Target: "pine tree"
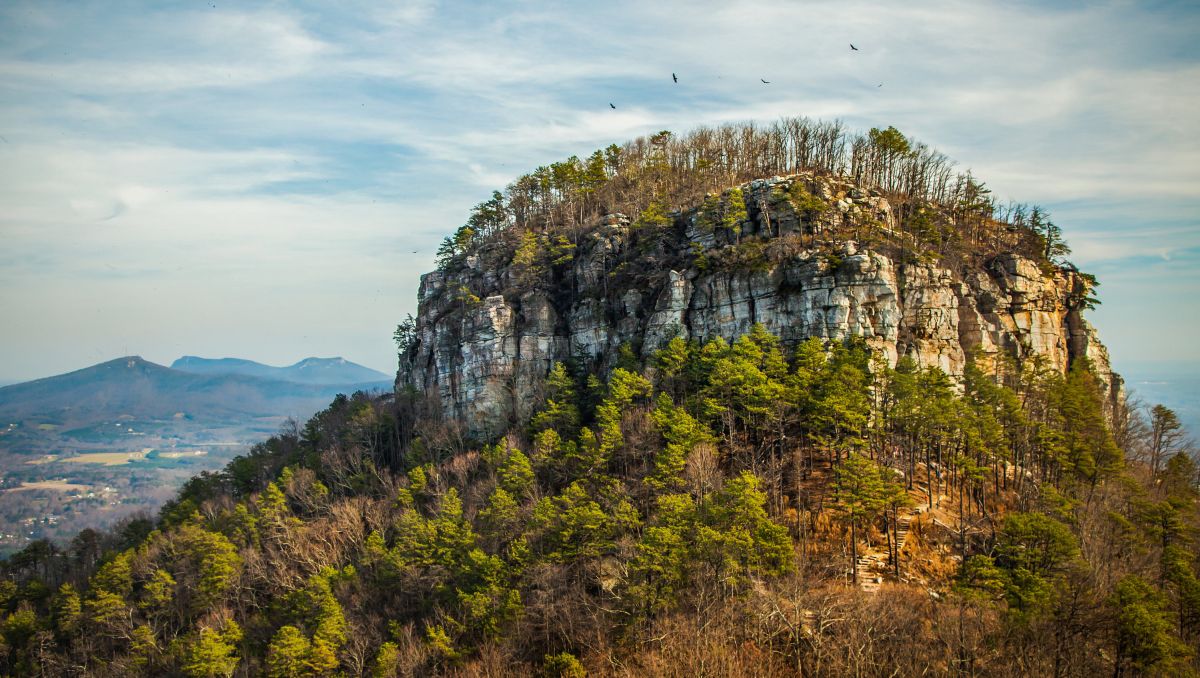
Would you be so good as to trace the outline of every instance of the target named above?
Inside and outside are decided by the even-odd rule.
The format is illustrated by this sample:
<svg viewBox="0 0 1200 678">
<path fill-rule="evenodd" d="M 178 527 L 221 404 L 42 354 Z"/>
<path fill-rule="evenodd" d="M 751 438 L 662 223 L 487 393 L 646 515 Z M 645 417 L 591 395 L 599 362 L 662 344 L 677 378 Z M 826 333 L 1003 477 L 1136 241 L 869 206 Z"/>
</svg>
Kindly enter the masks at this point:
<svg viewBox="0 0 1200 678">
<path fill-rule="evenodd" d="M 273 637 L 267 650 L 266 659 L 266 675 L 270 678 L 289 678 L 308 675 L 306 661 L 311 650 L 311 643 L 296 626 L 286 625 L 280 628 Z"/>
<path fill-rule="evenodd" d="M 760 480 L 752 473 L 744 471 L 728 481 L 720 491 L 707 496 L 701 508 L 702 527 L 698 530 L 698 549 L 703 559 L 715 567 L 718 578 L 727 587 L 739 587 L 750 576 L 767 574 L 776 575 L 790 571 L 793 567 L 793 550 L 786 528 L 772 521 L 765 510 L 766 496 L 760 488 Z"/>
<path fill-rule="evenodd" d="M 857 553 L 858 529 L 875 517 L 891 498 L 878 466 L 868 458 L 856 453 L 852 453 L 836 468 L 836 473 L 839 504 L 851 528 L 852 582 L 858 583 Z"/>
<path fill-rule="evenodd" d="M 1157 474 L 1164 462 L 1174 454 L 1184 442 L 1183 426 L 1174 411 L 1160 404 L 1151 407 L 1150 469 L 1152 473 Z"/>
<path fill-rule="evenodd" d="M 78 629 L 82 619 L 82 603 L 76 588 L 69 583 L 64 583 L 59 589 L 55 600 L 53 617 L 54 625 L 61 635 L 66 636 L 72 635 Z"/>
<path fill-rule="evenodd" d="M 634 613 L 645 617 L 673 604 L 688 582 L 693 548 L 692 539 L 696 529 L 696 506 L 689 495 L 672 494 L 658 497 L 654 523 L 646 527 L 638 544 L 636 554 L 630 566 L 630 597 L 638 608 Z"/>
<path fill-rule="evenodd" d="M 706 427 L 690 415 L 682 408 L 675 406 L 668 395 L 663 393 L 659 397 L 651 416 L 664 439 L 664 444 L 655 456 L 653 470 L 645 482 L 653 489 L 660 492 L 680 489 L 683 484 L 682 474 L 688 455 L 697 444 L 710 441 L 712 437 Z"/>
<path fill-rule="evenodd" d="M 240 627 L 234 621 L 226 621 L 224 627 L 219 631 L 212 628 L 203 628 L 195 638 L 180 647 L 181 667 L 184 673 L 192 678 L 212 678 L 232 676 L 239 662 L 239 658 L 236 653 L 237 645 L 241 642 L 242 634 Z"/>
<path fill-rule="evenodd" d="M 592 497 L 583 481 L 576 481 L 570 485 L 557 497 L 543 499 L 534 508 L 532 521 L 541 533 L 541 552 L 551 561 L 564 562 L 576 559 L 597 557 L 611 551 L 617 536 L 639 523 L 637 512 L 626 499 L 617 497 L 616 489 L 610 485 L 602 488 L 600 493 L 608 506 L 603 506 Z"/>
<path fill-rule="evenodd" d="M 1116 620 L 1116 676 L 1122 676 L 1126 667 L 1140 673 L 1171 665 L 1188 654 L 1188 650 L 1171 632 L 1171 621 L 1162 596 L 1154 587 L 1136 575 L 1130 574 L 1118 583 L 1110 601 Z"/>
<path fill-rule="evenodd" d="M 484 534 L 504 540 L 511 538 L 513 531 L 518 527 L 520 518 L 520 506 L 512 496 L 502 487 L 498 487 L 493 490 L 484 507 L 480 509 L 478 516 Z"/>
<path fill-rule="evenodd" d="M 1094 486 L 1101 477 L 1109 475 L 1119 469 L 1122 461 L 1122 453 L 1117 447 L 1105 418 L 1099 383 L 1089 361 L 1085 358 L 1080 358 L 1074 363 L 1054 395 L 1059 417 L 1062 423 L 1063 453 L 1059 460 L 1060 465 L 1076 478 Z"/>
<path fill-rule="evenodd" d="M 1018 623 L 1025 624 L 1049 611 L 1053 606 L 1060 590 L 1058 585 L 1068 570 L 1077 560 L 1080 554 L 1078 541 L 1066 525 L 1042 513 L 1008 513 L 998 534 L 995 549 L 997 566 L 1005 572 L 1008 605 Z"/>
<path fill-rule="evenodd" d="M 498 470 L 498 480 L 501 487 L 513 496 L 523 498 L 529 496 L 534 486 L 534 473 L 529 458 L 518 449 L 510 449 L 507 458 Z"/>
</svg>

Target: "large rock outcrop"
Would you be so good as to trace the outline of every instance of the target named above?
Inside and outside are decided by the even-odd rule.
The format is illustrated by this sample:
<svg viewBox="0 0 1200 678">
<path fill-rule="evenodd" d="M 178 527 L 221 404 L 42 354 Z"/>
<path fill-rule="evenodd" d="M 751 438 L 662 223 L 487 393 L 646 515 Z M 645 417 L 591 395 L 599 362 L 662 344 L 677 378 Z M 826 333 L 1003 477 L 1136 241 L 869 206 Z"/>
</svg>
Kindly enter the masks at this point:
<svg viewBox="0 0 1200 678">
<path fill-rule="evenodd" d="M 672 337 L 735 339 L 759 322 L 790 346 L 812 336 L 836 340 L 859 334 L 893 364 L 903 355 L 959 376 L 971 352 L 986 356 L 1007 353 L 1023 360 L 1037 355 L 1064 372 L 1077 356 L 1089 357 L 1113 399 L 1120 396 L 1120 383 L 1094 330 L 1082 315 L 1087 282 L 1071 267 L 1051 267 L 1010 252 L 955 270 L 921 257 L 907 257 L 908 264 L 850 240 L 832 241 L 818 237 L 832 218 L 841 224 L 890 232 L 896 223 L 886 198 L 835 180 L 809 176 L 758 181 L 742 187 L 750 211 L 734 243 L 704 227 L 697 211 L 676 215 L 675 240 L 666 247 L 679 256 L 646 256 L 631 249 L 636 239 L 626 217 L 611 214 L 581 237 L 569 267 L 530 284 L 509 267 L 490 268 L 478 257 L 466 257 L 461 266 L 422 276 L 415 339 L 400 366 L 397 385 L 414 387 L 439 399 L 443 413 L 464 420 L 473 434 L 491 435 L 528 416 L 537 402 L 536 388 L 555 362 L 576 358 L 609 365 L 623 343 L 648 356 Z M 829 207 L 820 215 L 808 215 L 768 200 L 795 181 L 807 181 L 810 190 Z M 751 262 L 718 263 L 751 240 L 766 248 L 785 248 Z M 630 261 L 641 265 L 639 274 L 626 274 Z"/>
</svg>

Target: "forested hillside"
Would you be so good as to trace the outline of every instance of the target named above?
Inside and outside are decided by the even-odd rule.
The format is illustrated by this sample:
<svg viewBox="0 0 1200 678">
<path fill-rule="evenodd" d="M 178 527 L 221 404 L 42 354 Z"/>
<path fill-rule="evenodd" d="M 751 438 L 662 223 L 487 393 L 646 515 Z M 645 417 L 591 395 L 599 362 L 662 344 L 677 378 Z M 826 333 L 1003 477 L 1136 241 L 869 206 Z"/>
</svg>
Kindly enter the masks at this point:
<svg viewBox="0 0 1200 678">
<path fill-rule="evenodd" d="M 592 218 L 621 210 L 637 216 L 617 260 L 661 270 L 683 255 L 670 243 L 698 219 L 712 242 L 689 259 L 729 256 L 738 275 L 756 275 L 742 244 L 795 236 L 770 266 L 797 259 L 841 267 L 840 243 L 868 238 L 903 265 L 947 267 L 962 275 L 1010 255 L 1027 259 L 1053 292 L 1012 318 L 1076 318 L 1045 331 L 1047 349 L 996 341 L 964 355 L 954 374 L 877 339 L 856 334 L 784 337 L 755 322 L 733 336 L 667 333 L 661 341 L 547 362 L 543 377 L 504 382 L 522 406 L 502 412 L 506 427 L 490 433 L 446 413 L 446 401 L 479 395 L 464 386 L 488 360 L 436 363 L 426 390 L 406 381 L 389 397 L 342 396 L 303 426 L 281 432 L 218 472 L 195 477 L 157 519 L 134 520 L 109 533 L 84 532 L 66 549 L 38 543 L 3 564 L 0 667 L 19 675 L 354 676 L 910 676 L 1187 676 L 1200 672 L 1200 489 L 1197 468 L 1171 410 L 1142 408 L 1120 397 L 1119 381 L 1058 333 L 1079 329 L 1095 282 L 1060 263 L 1066 247 L 1033 210 L 999 211 L 974 179 L 950 175 L 948 161 L 891 130 L 846 138 L 838 127 L 787 121 L 769 131 L 700 131 L 682 143 L 661 135 L 566 166 L 597 169 L 595 187 L 564 169 L 538 171 L 483 206 L 445 247 L 440 274 L 521 291 L 552 288 L 573 260 L 575 243 L 609 225 Z M 442 325 L 448 338 L 501 333 L 478 318 L 504 314 L 505 294 L 489 307 L 469 288 L 429 296 L 423 287 L 423 319 L 396 332 L 404 371 Z M 811 173 L 781 189 L 797 231 L 768 233 L 728 186 L 754 177 L 793 171 Z M 897 209 L 890 225 L 850 216 L 850 188 L 835 207 L 807 187 L 869 184 L 858 200 L 885 198 Z M 606 283 L 626 274 L 602 270 L 591 297 L 612 304 Z M 947 296 L 912 313 L 929 318 L 959 302 Z M 1029 303 L 1031 273 L 1015 283 L 1012 305 Z M 517 345 L 527 357 L 547 331 Z"/>
<path fill-rule="evenodd" d="M 29 549 L 6 564 L 5 662 L 10 672 L 219 675 L 454 674 L 796 675 L 964 673 L 987 675 L 1183 674 L 1195 668 L 1193 650 L 1200 631 L 1200 593 L 1194 543 L 1198 523 L 1195 463 L 1186 455 L 1156 448 L 1160 412 L 1146 429 L 1138 412 L 1120 411 L 1110 431 L 1093 374 L 1083 362 L 1065 376 L 1033 366 L 990 374 L 971 366 L 960 393 L 938 369 L 879 366 L 859 341 L 825 346 L 814 340 L 785 355 L 776 338 L 758 329 L 733 344 L 674 341 L 647 366 L 619 366 L 604 380 L 557 366 L 533 420 L 494 444 L 470 447 L 445 428 L 428 426 L 406 446 L 397 425 L 410 403 L 343 397 L 301 429 L 274 437 L 224 470 L 193 479 L 156 525 L 134 521 L 115 533 L 82 535 L 64 552 Z"/>
</svg>

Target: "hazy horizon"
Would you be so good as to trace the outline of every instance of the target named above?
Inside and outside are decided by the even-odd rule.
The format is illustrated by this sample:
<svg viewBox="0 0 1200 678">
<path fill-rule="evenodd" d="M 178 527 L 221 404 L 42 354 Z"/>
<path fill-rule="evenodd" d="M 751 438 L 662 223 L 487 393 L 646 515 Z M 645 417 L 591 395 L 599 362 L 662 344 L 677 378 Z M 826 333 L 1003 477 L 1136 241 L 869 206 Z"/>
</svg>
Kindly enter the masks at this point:
<svg viewBox="0 0 1200 678">
<path fill-rule="evenodd" d="M 387 375 L 395 375 L 395 365 L 389 370 L 379 369 L 344 356 L 304 356 L 291 361 L 277 363 L 238 356 L 204 356 L 193 354 L 182 354 L 169 359 L 157 359 L 139 354 L 131 353 L 113 357 L 51 374 L 43 375 L 29 379 L 10 379 L 0 374 L 0 387 L 48 377 L 56 376 L 88 368 L 96 365 L 131 357 L 138 357 L 149 362 L 169 368 L 177 360 L 188 357 L 209 360 L 246 360 L 269 367 L 282 368 L 293 366 L 307 359 L 330 360 L 342 359 Z"/>
<path fill-rule="evenodd" d="M 533 167 L 650 132 L 791 115 L 842 119 L 853 129 L 893 125 L 971 168 L 1000 198 L 1046 205 L 1076 252 L 1069 259 L 1100 278 L 1102 306 L 1089 314 L 1112 353 L 1115 370 L 1148 355 L 1176 365 L 1200 363 L 1200 316 L 1189 312 L 1200 293 L 1200 143 L 1194 111 L 1200 100 L 1200 12 L 1184 3 L 1063 5 L 927 2 L 885 7 L 869 3 L 681 3 L 531 6 L 525 3 L 340 5 L 335 12 L 315 3 L 185 4 L 15 3 L 0 8 L 0 194 L 5 251 L 0 256 L 0 378 L 20 381 L 63 373 L 132 353 L 166 365 L 179 355 L 233 356 L 279 366 L 312 355 L 337 355 L 388 374 L 396 371 L 392 330 L 416 305 L 418 274 L 432 269 L 439 241 L 463 222 L 471 206 Z"/>
</svg>

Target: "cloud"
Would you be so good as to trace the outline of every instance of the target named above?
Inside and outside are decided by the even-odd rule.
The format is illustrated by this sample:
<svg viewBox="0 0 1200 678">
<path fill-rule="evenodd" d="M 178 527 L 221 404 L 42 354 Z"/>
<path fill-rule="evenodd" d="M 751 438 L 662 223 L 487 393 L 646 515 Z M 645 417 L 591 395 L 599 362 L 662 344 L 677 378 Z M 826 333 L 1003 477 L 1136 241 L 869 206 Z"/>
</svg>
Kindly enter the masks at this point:
<svg viewBox="0 0 1200 678">
<path fill-rule="evenodd" d="M 96 3 L 9 3 L 0 9 L 0 132 L 10 143 L 0 145 L 0 230 L 7 247 L 0 259 L 0 310 L 22 331 L 5 333 L 0 377 L 44 375 L 139 337 L 182 352 L 245 353 L 280 363 L 313 353 L 342 354 L 386 370 L 393 359 L 389 326 L 414 307 L 415 272 L 429 269 L 437 242 L 492 190 L 534 167 L 653 131 L 793 115 L 844 119 L 851 128 L 892 125 L 948 153 L 1005 198 L 1046 204 L 1069 236 L 1078 260 L 1156 304 L 1155 290 L 1180 279 L 1180 268 L 1196 261 L 1200 174 L 1198 12 L 1183 6 L 1122 3 L 1046 6 L 1023 3 L 723 2 L 529 4 L 522 2 L 447 4 L 419 0 L 388 4 L 246 3 L 202 7 Z M 1135 352 L 1140 334 L 1113 321 L 1114 353 Z M 1200 332 L 1192 316 L 1160 310 L 1177 337 Z M 53 333 L 77 334 L 85 326 L 91 343 L 82 354 Z M 1196 356 L 1197 349 L 1179 343 L 1160 353 Z M 1200 284 L 1187 275 L 1183 287 L 1200 295 Z"/>
<path fill-rule="evenodd" d="M 39 60 L 6 53 L 0 61 L 0 79 L 21 90 L 51 87 L 79 94 L 111 95 L 120 93 L 161 92 L 203 87 L 242 87 L 301 74 L 319 58 L 329 55 L 333 48 L 304 31 L 295 15 L 268 10 L 254 12 L 189 10 L 172 12 L 156 11 L 113 13 L 106 30 L 75 32 L 70 20 L 52 27 L 69 35 L 56 36 L 72 40 L 62 51 Z M 79 19 L 64 6 L 60 14 Z"/>
</svg>

